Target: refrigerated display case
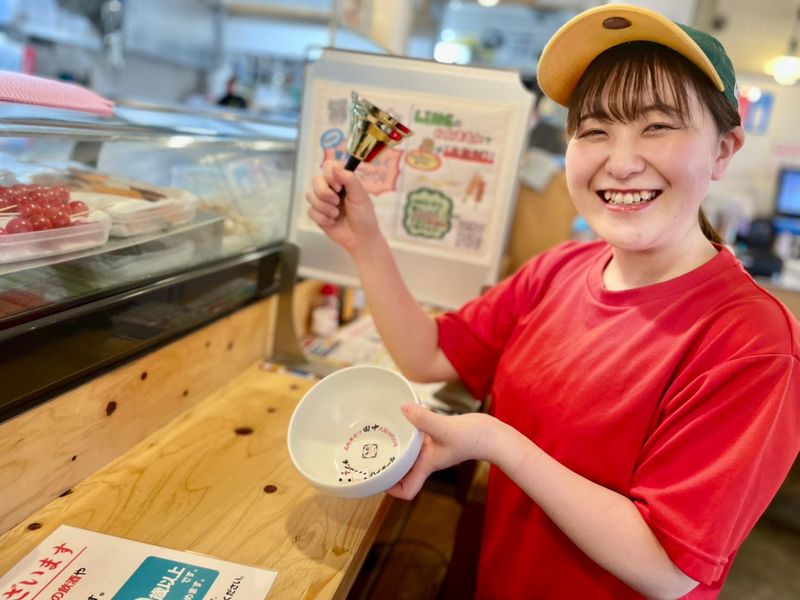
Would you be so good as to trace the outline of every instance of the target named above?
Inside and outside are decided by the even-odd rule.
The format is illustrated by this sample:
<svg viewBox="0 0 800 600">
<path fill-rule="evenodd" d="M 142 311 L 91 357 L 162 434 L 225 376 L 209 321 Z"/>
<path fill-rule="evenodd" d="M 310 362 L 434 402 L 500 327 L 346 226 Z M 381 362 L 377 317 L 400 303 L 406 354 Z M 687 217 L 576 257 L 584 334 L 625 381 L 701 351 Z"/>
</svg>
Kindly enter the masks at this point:
<svg viewBox="0 0 800 600">
<path fill-rule="evenodd" d="M 277 290 L 282 252 L 288 233 L 296 131 L 290 126 L 273 124 L 233 112 L 194 112 L 133 101 L 119 101 L 111 118 L 93 116 L 80 112 L 17 104 L 0 104 L 0 354 L 0 420 L 11 417 L 81 382 Z"/>
</svg>

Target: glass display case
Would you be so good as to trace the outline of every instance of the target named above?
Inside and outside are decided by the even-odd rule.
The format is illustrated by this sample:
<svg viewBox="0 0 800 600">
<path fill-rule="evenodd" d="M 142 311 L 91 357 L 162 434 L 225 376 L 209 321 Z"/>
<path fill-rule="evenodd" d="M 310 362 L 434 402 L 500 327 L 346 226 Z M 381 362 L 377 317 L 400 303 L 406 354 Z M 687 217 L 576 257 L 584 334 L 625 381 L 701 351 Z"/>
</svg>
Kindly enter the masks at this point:
<svg viewBox="0 0 800 600">
<path fill-rule="evenodd" d="M 277 290 L 282 248 L 288 236 L 295 130 L 230 112 L 194 112 L 130 101 L 118 103 L 111 119 L 76 112 L 18 104 L 0 104 L 0 353 L 0 419 L 8 418 L 88 378 Z"/>
</svg>

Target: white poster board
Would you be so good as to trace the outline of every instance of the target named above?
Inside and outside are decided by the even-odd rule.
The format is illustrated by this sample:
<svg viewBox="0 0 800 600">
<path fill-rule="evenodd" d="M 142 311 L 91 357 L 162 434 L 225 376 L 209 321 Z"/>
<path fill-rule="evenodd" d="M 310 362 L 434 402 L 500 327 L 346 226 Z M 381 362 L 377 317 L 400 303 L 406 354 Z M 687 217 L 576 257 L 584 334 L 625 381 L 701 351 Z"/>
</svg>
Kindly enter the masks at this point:
<svg viewBox="0 0 800 600">
<path fill-rule="evenodd" d="M 356 172 L 374 201 L 382 232 L 387 238 L 404 279 L 418 300 L 446 308 L 455 308 L 480 293 L 484 286 L 496 283 L 516 196 L 518 167 L 526 136 L 533 95 L 523 88 L 516 72 L 445 64 L 412 59 L 328 49 L 307 70 L 295 172 L 290 240 L 300 247 L 299 275 L 347 285 L 359 285 L 350 257 L 326 237 L 306 215 L 305 193 L 310 189 L 310 181 L 326 158 L 345 159 L 351 93 L 353 89 L 373 104 L 395 116 L 415 133 L 395 148 L 386 149 L 373 163 L 362 163 Z"/>
</svg>

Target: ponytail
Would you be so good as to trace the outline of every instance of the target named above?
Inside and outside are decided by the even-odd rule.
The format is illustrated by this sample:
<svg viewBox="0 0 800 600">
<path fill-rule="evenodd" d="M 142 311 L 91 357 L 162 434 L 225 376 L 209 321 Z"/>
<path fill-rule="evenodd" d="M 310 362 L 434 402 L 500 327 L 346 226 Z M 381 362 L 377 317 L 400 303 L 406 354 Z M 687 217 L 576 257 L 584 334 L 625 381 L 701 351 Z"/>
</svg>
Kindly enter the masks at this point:
<svg viewBox="0 0 800 600">
<path fill-rule="evenodd" d="M 699 224 L 702 231 L 706 238 L 712 242 L 717 244 L 724 245 L 724 242 L 710 222 L 701 208 L 699 211 L 698 218 Z"/>
</svg>

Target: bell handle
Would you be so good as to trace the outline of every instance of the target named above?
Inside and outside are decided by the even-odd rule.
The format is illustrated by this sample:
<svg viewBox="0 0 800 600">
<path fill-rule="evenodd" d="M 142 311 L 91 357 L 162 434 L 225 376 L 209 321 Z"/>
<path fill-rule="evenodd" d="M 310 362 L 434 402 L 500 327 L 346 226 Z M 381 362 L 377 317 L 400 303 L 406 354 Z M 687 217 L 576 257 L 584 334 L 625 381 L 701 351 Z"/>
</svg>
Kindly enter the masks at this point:
<svg viewBox="0 0 800 600">
<path fill-rule="evenodd" d="M 361 160 L 354 156 L 350 155 L 345 165 L 345 170 L 351 171 L 355 171 L 359 164 L 360 164 Z M 339 198 L 343 201 L 346 195 L 346 190 L 343 186 L 338 193 Z"/>
</svg>

